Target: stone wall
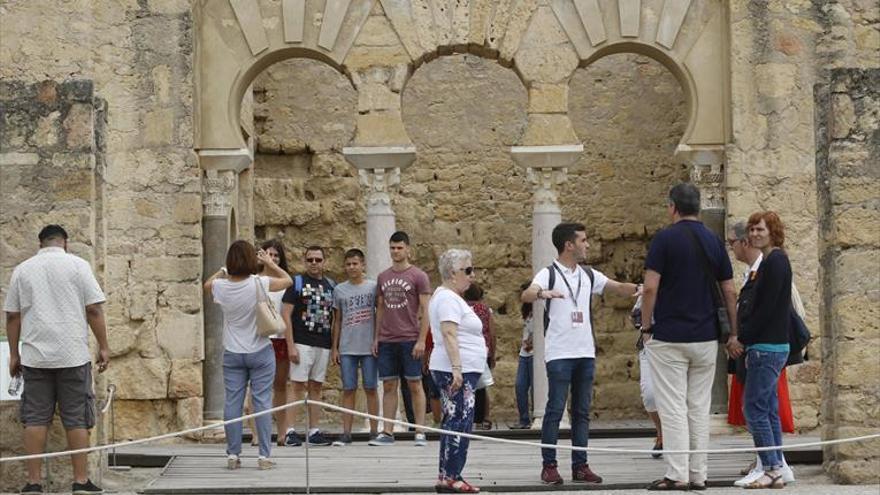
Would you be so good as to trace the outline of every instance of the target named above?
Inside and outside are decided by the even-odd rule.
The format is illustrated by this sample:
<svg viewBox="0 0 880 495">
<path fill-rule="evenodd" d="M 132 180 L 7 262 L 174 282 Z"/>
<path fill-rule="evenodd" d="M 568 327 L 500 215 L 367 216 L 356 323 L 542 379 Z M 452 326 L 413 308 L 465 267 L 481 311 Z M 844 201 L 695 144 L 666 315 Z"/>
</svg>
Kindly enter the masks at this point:
<svg viewBox="0 0 880 495">
<path fill-rule="evenodd" d="M 100 241 L 101 183 L 103 174 L 104 102 L 95 97 L 92 82 L 83 80 L 56 83 L 52 81 L 35 83 L 7 80 L 0 82 L 0 210 L 0 254 L 0 296 L 4 298 L 14 266 L 34 254 L 39 245 L 36 235 L 43 226 L 53 223 L 64 225 L 69 235 L 69 251 L 93 263 L 99 271 L 104 261 L 98 246 Z M 22 454 L 18 402 L 0 402 L 0 456 Z M 25 482 L 19 465 L 0 464 L 0 491 L 17 489 Z M 68 463 L 55 463 L 53 489 L 69 485 L 72 474 Z M 51 430 L 49 445 L 52 450 L 61 450 L 65 444 L 63 429 L 57 421 Z M 6 335 L 4 317 L 0 334 Z"/>
<path fill-rule="evenodd" d="M 880 165 L 880 69 L 832 69 L 828 85 L 817 87 L 818 142 L 817 165 L 818 178 L 827 186 L 820 189 L 820 209 L 823 312 L 821 321 L 826 332 L 822 337 L 823 360 L 832 363 L 825 372 L 824 383 L 826 396 L 824 436 L 829 439 L 873 434 L 880 425 L 880 359 L 875 355 L 880 343 L 880 327 L 877 323 L 880 305 Z M 874 443 L 848 444 L 825 449 L 826 465 L 832 475 L 840 481 L 861 483 L 876 482 L 880 479 L 880 446 Z"/>
<path fill-rule="evenodd" d="M 77 88 L 106 102 L 106 125 L 101 135 L 103 165 L 94 173 L 96 163 L 78 157 L 82 140 L 94 139 L 88 126 L 69 127 L 66 112 L 48 113 L 27 145 L 56 157 L 40 161 L 39 175 L 22 175 L 23 187 L 2 198 L 21 206 L 36 205 L 33 215 L 18 215 L 19 207 L 0 209 L 0 232 L 4 240 L 2 285 L 8 284 L 9 268 L 36 250 L 36 234 L 43 221 L 58 221 L 74 234 L 74 251 L 92 261 L 109 300 L 105 306 L 112 357 L 110 367 L 97 383 L 100 395 L 109 381 L 118 386 L 116 435 L 119 439 L 136 438 L 202 423 L 201 388 L 202 330 L 201 303 L 201 181 L 193 151 L 192 2 L 175 0 L 156 2 L 48 2 L 12 1 L 3 3 L 3 41 L 0 45 L 0 79 L 21 84 L 50 81 L 34 89 L 37 100 Z M 19 164 L 3 162 L 3 188 L 15 183 L 5 179 L 28 169 Z M 25 122 L 7 120 L 4 125 L 15 134 L 32 128 Z M 74 105 L 73 122 L 94 118 L 81 106 Z M 3 96 L 5 102 L 25 95 L 10 93 Z M 87 192 L 93 198 L 87 201 L 76 199 Z"/>
<path fill-rule="evenodd" d="M 530 240 L 531 188 L 522 169 L 511 160 L 509 148 L 521 141 L 526 124 L 527 93 L 516 73 L 492 61 L 473 55 L 455 55 L 434 60 L 419 68 L 405 87 L 402 104 L 403 123 L 417 150 L 416 162 L 402 174 L 399 193 L 394 200 L 398 227 L 409 232 L 415 244 L 415 263 L 425 268 L 437 284 L 436 259 L 449 246 L 472 248 L 488 304 L 494 309 L 500 344 L 496 384 L 492 389 L 495 419 L 515 420 L 513 386 L 521 328 L 517 287 L 531 276 Z M 569 108 L 575 131 L 586 147 L 582 157 L 572 169 L 560 195 L 564 218 L 586 223 L 591 240 L 590 263 L 614 278 L 634 281 L 640 279 L 645 251 L 652 235 L 668 221 L 663 207 L 667 186 L 688 176 L 685 166 L 677 164 L 672 154 L 685 126 L 683 94 L 676 80 L 659 63 L 635 55 L 616 55 L 576 72 L 570 84 Z M 255 81 L 254 98 L 258 156 L 255 165 L 255 211 L 257 239 L 282 235 L 289 252 L 292 269 L 301 270 L 303 249 L 312 242 L 328 247 L 328 269 L 334 277 L 343 277 L 342 256 L 347 247 L 364 247 L 364 199 L 353 168 L 342 159 L 341 148 L 353 136 L 356 94 L 345 77 L 326 65 L 309 60 L 291 60 L 271 66 Z M 601 357 L 594 411 L 598 418 L 643 418 L 638 387 L 638 367 L 633 348 L 635 336 L 626 318 L 631 301 L 611 300 L 596 305 Z M 336 373 L 331 373 L 329 398 L 338 394 Z"/>
</svg>

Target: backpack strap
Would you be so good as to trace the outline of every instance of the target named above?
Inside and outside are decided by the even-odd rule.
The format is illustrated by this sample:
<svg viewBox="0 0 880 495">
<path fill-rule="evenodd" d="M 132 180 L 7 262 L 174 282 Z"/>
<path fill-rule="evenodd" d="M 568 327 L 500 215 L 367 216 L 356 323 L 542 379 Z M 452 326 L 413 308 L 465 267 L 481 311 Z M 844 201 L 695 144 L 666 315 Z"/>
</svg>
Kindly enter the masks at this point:
<svg viewBox="0 0 880 495">
<path fill-rule="evenodd" d="M 549 299 L 545 299 L 545 305 L 543 317 L 543 326 L 545 336 L 549 326 L 550 318 L 549 314 L 550 312 L 550 306 L 552 299 L 548 298 Z M 548 276 L 548 290 L 553 290 L 554 284 L 555 286 L 556 271 L 552 262 L 547 268 L 549 273 Z"/>
<path fill-rule="evenodd" d="M 295 276 L 294 281 L 294 289 L 295 293 L 299 294 L 302 292 L 303 284 L 303 280 L 302 275 L 297 275 Z"/>
</svg>

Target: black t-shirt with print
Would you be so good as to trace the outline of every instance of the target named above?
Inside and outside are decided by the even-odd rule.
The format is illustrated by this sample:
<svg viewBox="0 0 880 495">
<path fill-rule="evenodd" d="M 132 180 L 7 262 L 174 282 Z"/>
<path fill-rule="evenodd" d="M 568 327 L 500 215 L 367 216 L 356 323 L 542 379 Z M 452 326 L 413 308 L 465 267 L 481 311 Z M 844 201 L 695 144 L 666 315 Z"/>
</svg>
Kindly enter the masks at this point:
<svg viewBox="0 0 880 495">
<path fill-rule="evenodd" d="M 334 282 L 326 277 L 319 280 L 304 274 L 296 276 L 301 279 L 301 286 L 298 291 L 298 284 L 295 278 L 294 285 L 287 289 L 282 299 L 284 303 L 293 304 L 292 320 L 294 341 L 300 344 L 329 349 L 332 342 L 331 332 L 333 295 Z"/>
</svg>

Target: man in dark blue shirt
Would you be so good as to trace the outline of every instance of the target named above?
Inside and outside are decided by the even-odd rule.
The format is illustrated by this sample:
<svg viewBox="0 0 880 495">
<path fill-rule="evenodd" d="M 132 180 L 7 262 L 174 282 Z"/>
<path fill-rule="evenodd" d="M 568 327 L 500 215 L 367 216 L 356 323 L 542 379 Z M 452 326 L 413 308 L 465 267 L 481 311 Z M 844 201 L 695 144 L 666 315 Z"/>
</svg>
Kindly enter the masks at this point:
<svg viewBox="0 0 880 495">
<path fill-rule="evenodd" d="M 659 232 L 652 241 L 645 264 L 646 268 L 642 303 L 643 338 L 655 388 L 655 398 L 661 420 L 664 448 L 671 450 L 708 449 L 711 395 L 718 345 L 717 309 L 712 294 L 714 282 L 719 283 L 728 315 L 734 315 L 736 300 L 731 263 L 722 241 L 699 221 L 700 192 L 693 184 L 683 183 L 673 187 L 669 192 L 668 207 L 673 224 Z M 707 475 L 707 454 L 666 454 L 667 469 L 665 477 L 652 483 L 648 488 L 655 490 L 705 487 Z M 736 339 L 736 321 L 731 321 L 731 336 L 727 343 L 728 352 L 734 357 L 742 351 Z"/>
</svg>

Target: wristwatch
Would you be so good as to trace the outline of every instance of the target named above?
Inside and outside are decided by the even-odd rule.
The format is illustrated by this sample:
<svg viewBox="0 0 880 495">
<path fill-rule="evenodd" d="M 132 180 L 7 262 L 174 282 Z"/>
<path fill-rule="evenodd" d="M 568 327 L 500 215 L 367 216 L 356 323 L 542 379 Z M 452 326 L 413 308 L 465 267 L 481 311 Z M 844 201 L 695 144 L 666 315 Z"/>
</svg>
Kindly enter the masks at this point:
<svg viewBox="0 0 880 495">
<path fill-rule="evenodd" d="M 653 334 L 653 330 L 652 327 L 647 327 L 649 328 L 641 328 L 640 331 L 643 334 Z"/>
<path fill-rule="evenodd" d="M 536 294 L 536 297 L 539 299 L 541 299 L 541 295 L 543 291 L 542 287 L 541 289 L 540 287 Z"/>
</svg>

